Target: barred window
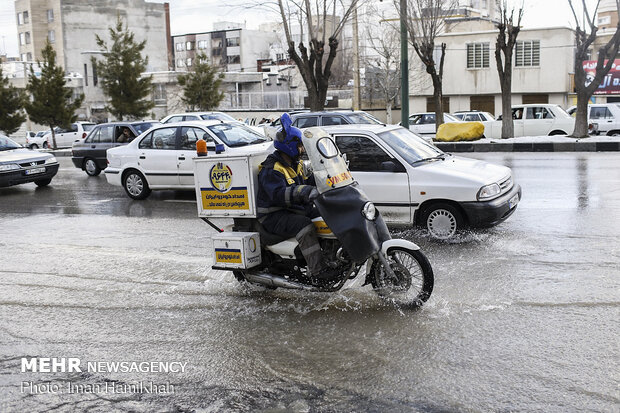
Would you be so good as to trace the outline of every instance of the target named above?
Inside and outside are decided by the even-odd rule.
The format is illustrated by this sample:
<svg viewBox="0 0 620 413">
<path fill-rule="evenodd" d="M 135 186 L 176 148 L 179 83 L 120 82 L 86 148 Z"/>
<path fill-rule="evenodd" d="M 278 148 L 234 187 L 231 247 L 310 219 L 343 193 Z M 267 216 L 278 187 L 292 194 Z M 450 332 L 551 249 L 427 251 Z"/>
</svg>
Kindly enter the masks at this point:
<svg viewBox="0 0 620 413">
<path fill-rule="evenodd" d="M 489 58 L 490 52 L 489 43 L 471 43 L 467 45 L 467 68 L 489 68 Z"/>
<path fill-rule="evenodd" d="M 166 88 L 165 84 L 155 84 L 153 87 L 153 100 L 156 105 L 165 105 L 166 103 L 167 96 L 166 95 Z"/>
<path fill-rule="evenodd" d="M 515 58 L 515 67 L 540 66 L 540 40 L 533 40 L 531 41 L 517 41 L 515 48 L 516 49 Z"/>
</svg>

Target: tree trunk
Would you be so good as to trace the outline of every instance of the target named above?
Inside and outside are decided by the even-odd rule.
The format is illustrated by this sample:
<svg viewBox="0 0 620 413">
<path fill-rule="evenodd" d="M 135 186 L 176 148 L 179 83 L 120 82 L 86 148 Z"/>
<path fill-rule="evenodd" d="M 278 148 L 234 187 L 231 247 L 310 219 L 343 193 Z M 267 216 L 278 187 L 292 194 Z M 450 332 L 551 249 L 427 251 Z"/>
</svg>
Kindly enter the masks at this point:
<svg viewBox="0 0 620 413">
<path fill-rule="evenodd" d="M 572 134 L 572 137 L 577 138 L 584 138 L 588 136 L 588 104 L 590 97 L 587 91 L 581 90 L 577 90 L 577 109 L 575 121 L 575 128 Z"/>
<path fill-rule="evenodd" d="M 501 137 L 502 139 L 513 138 L 514 136 L 514 124 L 512 116 L 511 99 L 512 95 L 511 90 L 511 74 L 506 71 L 503 76 L 504 77 L 500 76 L 500 80 L 502 96 L 502 126 Z"/>
<path fill-rule="evenodd" d="M 441 80 L 437 74 L 431 74 L 432 79 L 433 83 L 433 98 L 435 106 L 436 128 L 436 133 L 439 129 L 439 126 L 444 123 L 444 112 L 442 102 L 443 104 L 442 85 Z"/>
<path fill-rule="evenodd" d="M 386 114 L 387 119 L 386 120 L 387 124 L 392 124 L 392 106 L 391 102 L 388 101 L 387 105 L 386 106 L 386 110 L 387 116 Z"/>
<path fill-rule="evenodd" d="M 52 145 L 53 149 L 57 149 L 57 145 L 56 140 L 55 133 L 53 125 L 49 125 L 51 130 L 52 140 Z"/>
</svg>

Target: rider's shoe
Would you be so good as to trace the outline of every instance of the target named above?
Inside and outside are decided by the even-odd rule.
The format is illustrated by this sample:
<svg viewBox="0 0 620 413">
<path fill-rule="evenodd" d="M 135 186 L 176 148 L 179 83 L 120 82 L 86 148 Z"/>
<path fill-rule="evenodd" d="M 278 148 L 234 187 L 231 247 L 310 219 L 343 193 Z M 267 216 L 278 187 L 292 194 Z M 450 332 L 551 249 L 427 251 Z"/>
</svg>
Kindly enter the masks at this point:
<svg viewBox="0 0 620 413">
<path fill-rule="evenodd" d="M 329 286 L 333 284 L 337 280 L 340 273 L 339 269 L 328 267 L 330 266 L 325 266 L 320 271 L 315 274 L 311 274 L 312 283 L 318 286 Z"/>
</svg>

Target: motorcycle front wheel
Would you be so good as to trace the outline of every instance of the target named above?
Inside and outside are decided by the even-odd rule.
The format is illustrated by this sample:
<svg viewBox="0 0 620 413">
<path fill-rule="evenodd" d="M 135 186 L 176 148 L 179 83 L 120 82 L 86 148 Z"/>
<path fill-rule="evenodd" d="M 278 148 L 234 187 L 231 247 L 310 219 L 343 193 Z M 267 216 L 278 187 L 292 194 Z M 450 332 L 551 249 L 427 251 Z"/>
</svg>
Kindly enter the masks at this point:
<svg viewBox="0 0 620 413">
<path fill-rule="evenodd" d="M 395 276 L 391 276 L 386 270 L 380 260 L 375 260 L 371 267 L 370 274 L 372 287 L 382 298 L 398 306 L 413 309 L 420 307 L 431 295 L 434 284 L 434 278 L 432 268 L 427 258 L 418 250 L 413 250 L 401 247 L 394 247 L 387 250 L 386 258 Z"/>
</svg>

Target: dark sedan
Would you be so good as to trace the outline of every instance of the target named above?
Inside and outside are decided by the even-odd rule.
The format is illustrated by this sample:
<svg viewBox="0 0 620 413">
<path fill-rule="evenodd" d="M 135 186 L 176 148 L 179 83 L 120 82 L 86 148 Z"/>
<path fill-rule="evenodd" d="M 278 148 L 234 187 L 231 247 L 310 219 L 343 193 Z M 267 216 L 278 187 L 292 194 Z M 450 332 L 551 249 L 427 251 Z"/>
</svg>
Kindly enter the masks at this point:
<svg viewBox="0 0 620 413">
<path fill-rule="evenodd" d="M 5 187 L 32 182 L 39 186 L 45 186 L 49 184 L 58 171 L 59 165 L 55 157 L 50 154 L 27 149 L 13 141 L 4 135 L 0 135 L 0 187 Z"/>
<path fill-rule="evenodd" d="M 77 141 L 73 144 L 72 151 L 72 160 L 75 166 L 85 171 L 88 175 L 93 176 L 99 175 L 101 171 L 107 167 L 107 162 L 106 153 L 107 149 L 126 144 L 159 122 L 157 121 L 138 121 L 136 122 L 117 122 L 101 124 L 97 125 L 88 135 L 84 140 Z"/>
</svg>

